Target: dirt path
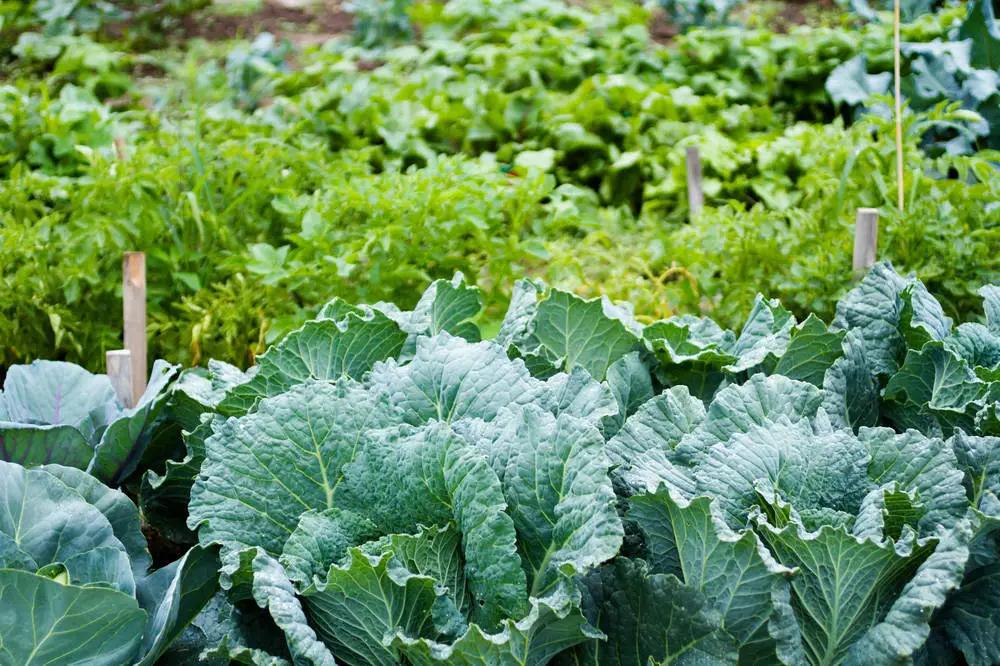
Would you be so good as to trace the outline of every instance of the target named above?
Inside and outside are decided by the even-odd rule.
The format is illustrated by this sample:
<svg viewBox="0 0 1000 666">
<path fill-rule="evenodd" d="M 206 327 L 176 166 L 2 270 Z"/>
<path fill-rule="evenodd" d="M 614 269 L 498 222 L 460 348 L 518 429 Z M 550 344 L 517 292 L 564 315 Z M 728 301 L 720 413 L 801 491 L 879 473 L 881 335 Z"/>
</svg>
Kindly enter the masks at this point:
<svg viewBox="0 0 1000 666">
<path fill-rule="evenodd" d="M 300 47 L 321 43 L 336 35 L 351 30 L 352 18 L 341 6 L 341 0 L 316 0 L 311 2 L 300 0 L 264 0 L 259 10 L 248 15 L 234 15 L 201 13 L 184 18 L 182 26 L 185 38 L 200 38 L 215 40 L 242 38 L 251 39 L 262 32 L 270 32 L 280 39 L 288 39 L 293 45 Z"/>
</svg>

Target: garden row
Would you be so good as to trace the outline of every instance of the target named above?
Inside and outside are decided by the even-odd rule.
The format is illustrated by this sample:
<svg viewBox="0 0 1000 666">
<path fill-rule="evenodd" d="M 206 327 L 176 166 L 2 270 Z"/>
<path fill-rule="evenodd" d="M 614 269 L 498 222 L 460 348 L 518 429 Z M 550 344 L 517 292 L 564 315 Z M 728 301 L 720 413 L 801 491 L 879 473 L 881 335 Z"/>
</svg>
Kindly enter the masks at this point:
<svg viewBox="0 0 1000 666">
<path fill-rule="evenodd" d="M 4 663 L 121 664 L 183 663 L 324 664 L 525 664 L 767 663 L 800 664 L 997 663 L 1000 643 L 1000 286 L 983 286 L 980 322 L 955 325 L 922 283 L 880 262 L 838 303 L 831 323 L 812 315 L 800 321 L 777 301 L 758 296 L 738 333 L 705 318 L 681 315 L 643 326 L 625 304 L 585 299 L 531 280 L 518 281 L 498 332 L 482 341 L 483 294 L 460 276 L 432 283 L 412 310 L 331 300 L 313 318 L 271 346 L 248 373 L 220 361 L 188 371 L 157 361 L 147 391 L 133 408 L 122 407 L 108 378 L 67 363 L 40 361 L 10 368 L 0 399 L 0 595 Z"/>
<path fill-rule="evenodd" d="M 976 111 L 998 107 L 987 67 L 999 43 L 987 2 L 946 8 L 903 26 L 908 87 L 928 91 L 920 73 L 951 71 L 946 96 L 913 98 L 904 122 L 906 211 L 896 210 L 893 125 L 879 112 L 891 39 L 887 25 L 797 28 L 787 34 L 730 28 L 691 31 L 664 47 L 649 39 L 647 12 L 633 3 L 493 2 L 417 3 L 410 12 L 420 37 L 370 48 L 343 39 L 292 57 L 285 45 L 265 38 L 235 47 L 187 43 L 187 52 L 129 53 L 79 33 L 22 32 L 0 99 L 0 335 L 3 365 L 39 358 L 65 358 L 98 370 L 106 350 L 118 347 L 118 259 L 125 250 L 145 250 L 149 263 L 153 354 L 194 365 L 214 356 L 242 367 L 334 294 L 351 301 L 389 300 L 411 308 L 422 284 L 462 271 L 482 286 L 489 330 L 496 330 L 516 279 L 527 273 L 574 292 L 630 300 L 643 322 L 677 313 L 708 314 L 734 327 L 759 291 L 780 298 L 794 313 L 830 315 L 850 276 L 850 230 L 857 207 L 878 207 L 882 213 L 881 253 L 902 269 L 917 271 L 957 321 L 975 316 L 978 285 L 999 280 L 1000 187 L 995 146 Z M 697 145 L 704 165 L 706 206 L 696 223 L 688 223 L 684 153 Z"/>
</svg>

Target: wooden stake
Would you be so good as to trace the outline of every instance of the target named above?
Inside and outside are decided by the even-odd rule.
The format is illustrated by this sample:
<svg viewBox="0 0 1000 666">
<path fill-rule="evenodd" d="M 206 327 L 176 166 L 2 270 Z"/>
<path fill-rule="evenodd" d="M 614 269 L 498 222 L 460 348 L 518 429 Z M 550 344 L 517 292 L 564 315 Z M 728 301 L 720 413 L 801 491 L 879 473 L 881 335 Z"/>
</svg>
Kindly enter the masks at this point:
<svg viewBox="0 0 1000 666">
<path fill-rule="evenodd" d="M 131 354 L 131 372 L 133 404 L 137 403 L 146 388 L 147 380 L 146 298 L 146 284 L 145 255 L 141 252 L 126 252 L 123 261 L 123 300 L 124 322 L 124 346 Z"/>
<path fill-rule="evenodd" d="M 879 211 L 873 208 L 859 208 L 857 211 L 853 255 L 853 268 L 856 273 L 866 272 L 876 261 Z"/>
<path fill-rule="evenodd" d="M 894 103 L 897 181 L 897 205 L 900 212 L 904 211 L 903 145 L 902 130 L 901 95 L 901 60 L 900 19 L 900 0 L 894 0 Z"/>
<path fill-rule="evenodd" d="M 699 151 L 696 146 L 691 146 L 686 148 L 686 160 L 687 184 L 689 208 L 689 218 L 692 222 L 699 215 L 703 207 L 702 171 Z"/>
<path fill-rule="evenodd" d="M 121 350 L 110 350 L 106 352 L 106 361 L 107 375 L 113 387 L 118 400 L 127 408 L 135 407 L 132 382 L 131 354 L 128 349 Z"/>
</svg>

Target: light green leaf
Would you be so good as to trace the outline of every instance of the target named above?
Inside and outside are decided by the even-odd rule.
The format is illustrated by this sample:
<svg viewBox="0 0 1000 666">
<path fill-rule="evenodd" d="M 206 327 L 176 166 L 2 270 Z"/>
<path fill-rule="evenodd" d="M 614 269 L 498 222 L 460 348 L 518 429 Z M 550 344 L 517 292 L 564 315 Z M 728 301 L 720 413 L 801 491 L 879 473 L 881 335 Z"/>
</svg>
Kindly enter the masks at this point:
<svg viewBox="0 0 1000 666">
<path fill-rule="evenodd" d="M 135 599 L 116 590 L 98 587 L 81 587 L 66 585 L 32 573 L 0 568 L 0 627 L 23 627 L 21 631 L 4 631 L 0 643 L 0 655 L 5 665 L 32 666 L 47 664 L 101 666 L 119 666 L 132 663 L 140 646 L 146 616 Z"/>
<path fill-rule="evenodd" d="M 414 359 L 404 366 L 393 360 L 376 364 L 366 384 L 373 390 L 384 392 L 392 403 L 400 409 L 406 422 L 416 425 L 431 420 L 448 421 L 471 417 L 492 420 L 500 409 L 509 404 L 524 404 L 533 400 L 544 388 L 544 384 L 531 376 L 521 361 L 509 359 L 502 348 L 490 342 L 470 343 L 446 333 L 430 338 L 418 338 Z"/>
<path fill-rule="evenodd" d="M 830 331 L 822 321 L 811 314 L 803 323 L 792 329 L 790 342 L 774 369 L 773 373 L 822 387 L 826 373 L 844 353 L 842 347 L 845 334 L 841 331 Z"/>
<path fill-rule="evenodd" d="M 553 288 L 546 297 L 538 303 L 533 319 L 533 337 L 537 344 L 559 361 L 559 369 L 568 372 L 579 365 L 598 380 L 603 380 L 610 365 L 638 346 L 639 338 L 629 328 L 607 298 L 583 299 L 573 294 Z M 538 352 L 535 348 L 521 351 Z"/>
<path fill-rule="evenodd" d="M 920 565 L 933 551 L 934 543 L 906 548 L 854 537 L 839 527 L 824 526 L 812 534 L 793 522 L 782 529 L 774 528 L 758 515 L 757 522 L 759 533 L 779 562 L 801 572 L 792 579 L 792 605 L 799 623 L 808 664 L 831 664 L 844 662 L 857 642 L 875 625 L 883 621 Z M 892 663 L 860 660 L 864 664 Z"/>
<path fill-rule="evenodd" d="M 531 597 L 544 597 L 563 575 L 579 575 L 616 555 L 622 543 L 623 529 L 616 510 L 616 498 L 608 473 L 610 464 L 604 453 L 604 440 L 597 428 L 578 418 L 565 414 L 556 417 L 535 406 L 527 406 L 511 414 L 493 447 L 503 449 L 502 454 L 490 456 L 501 482 L 518 537 L 518 548 L 527 569 Z"/>
<path fill-rule="evenodd" d="M 433 578 L 409 573 L 389 565 L 392 554 L 370 557 L 357 548 L 349 550 L 347 563 L 330 567 L 326 580 L 305 590 L 302 595 L 307 612 L 317 629 L 318 635 L 330 649 L 338 661 L 353 666 L 393 666 L 401 661 L 398 649 L 388 644 L 397 631 L 415 637 L 433 637 L 434 631 L 432 612 L 440 592 Z"/>
<path fill-rule="evenodd" d="M 219 423 L 205 443 L 206 457 L 191 493 L 189 527 L 198 531 L 201 544 L 223 543 L 225 553 L 241 547 L 259 546 L 275 557 L 280 555 L 283 545 L 296 528 L 301 514 L 311 509 L 322 511 L 333 507 L 345 465 L 353 459 L 367 429 L 385 426 L 392 422 L 392 410 L 352 380 L 342 379 L 334 385 L 320 380 L 301 384 L 286 393 L 262 401 L 256 412 Z"/>
<path fill-rule="evenodd" d="M 416 525 L 444 525 L 453 521 L 462 533 L 466 575 L 476 620 L 487 627 L 493 627 L 504 617 L 515 616 L 525 609 L 526 595 L 525 575 L 517 552 L 514 523 L 505 511 L 507 507 L 500 481 L 483 455 L 444 424 L 437 423 L 418 428 L 407 426 L 370 433 L 364 449 L 358 453 L 356 460 L 345 468 L 345 503 L 341 505 L 369 519 L 385 534 L 411 532 Z"/>
<path fill-rule="evenodd" d="M 758 294 L 747 320 L 730 351 L 737 359 L 735 363 L 725 366 L 726 372 L 735 373 L 753 371 L 768 360 L 782 357 L 788 347 L 795 321 L 790 312 L 783 308 L 777 300 L 765 298 Z"/>
<path fill-rule="evenodd" d="M 291 333 L 258 358 L 257 372 L 245 383 L 234 386 L 218 406 L 218 412 L 228 415 L 239 415 L 249 412 L 260 399 L 277 395 L 309 379 L 335 381 L 344 376 L 360 380 L 376 362 L 395 356 L 402 348 L 408 335 L 397 324 L 380 312 L 372 310 L 364 315 L 350 314 L 339 322 L 326 319 L 311 321 Z"/>
<path fill-rule="evenodd" d="M 543 599 L 531 599 L 531 610 L 518 621 L 505 620 L 500 631 L 493 634 L 485 632 L 477 625 L 473 625 L 451 645 L 425 639 L 416 639 L 398 632 L 391 645 L 400 650 L 414 666 L 426 666 L 443 663 L 452 666 L 478 666 L 486 663 L 492 666 L 522 666 L 526 664 L 547 664 L 557 655 L 589 638 L 595 638 L 601 635 L 588 625 L 579 608 L 579 595 L 567 593 L 562 587 Z"/>
</svg>

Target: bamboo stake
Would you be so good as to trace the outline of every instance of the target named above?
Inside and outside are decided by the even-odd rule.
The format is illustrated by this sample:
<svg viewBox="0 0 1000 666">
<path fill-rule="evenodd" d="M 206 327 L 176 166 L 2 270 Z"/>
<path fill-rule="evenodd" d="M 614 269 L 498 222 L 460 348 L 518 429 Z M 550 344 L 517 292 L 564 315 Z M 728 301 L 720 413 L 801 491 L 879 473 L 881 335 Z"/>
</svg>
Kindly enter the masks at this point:
<svg viewBox="0 0 1000 666">
<path fill-rule="evenodd" d="M 124 322 L 124 345 L 131 355 L 131 371 L 133 404 L 137 403 L 145 390 L 147 382 L 146 294 L 145 254 L 141 252 L 126 252 L 123 261 L 123 300 Z"/>
<path fill-rule="evenodd" d="M 689 208 L 689 220 L 694 221 L 700 213 L 703 207 L 704 200 L 702 184 L 702 170 L 699 149 L 695 146 L 691 146 L 686 148 L 686 161 L 687 185 Z"/>
<path fill-rule="evenodd" d="M 901 100 L 901 75 L 900 0 L 894 0 L 894 24 L 893 28 L 894 38 L 894 104 L 895 126 L 896 158 L 897 186 L 897 203 L 898 209 L 902 213 L 904 209 L 903 152 Z"/>
<path fill-rule="evenodd" d="M 125 348 L 120 350 L 110 350 L 106 352 L 106 361 L 107 375 L 118 399 L 126 408 L 132 408 L 135 404 L 133 395 L 131 357 L 131 352 Z"/>
<path fill-rule="evenodd" d="M 853 269 L 856 274 L 865 272 L 876 262 L 879 210 L 872 208 L 858 208 L 856 215 L 856 219 L 853 258 Z"/>
</svg>

